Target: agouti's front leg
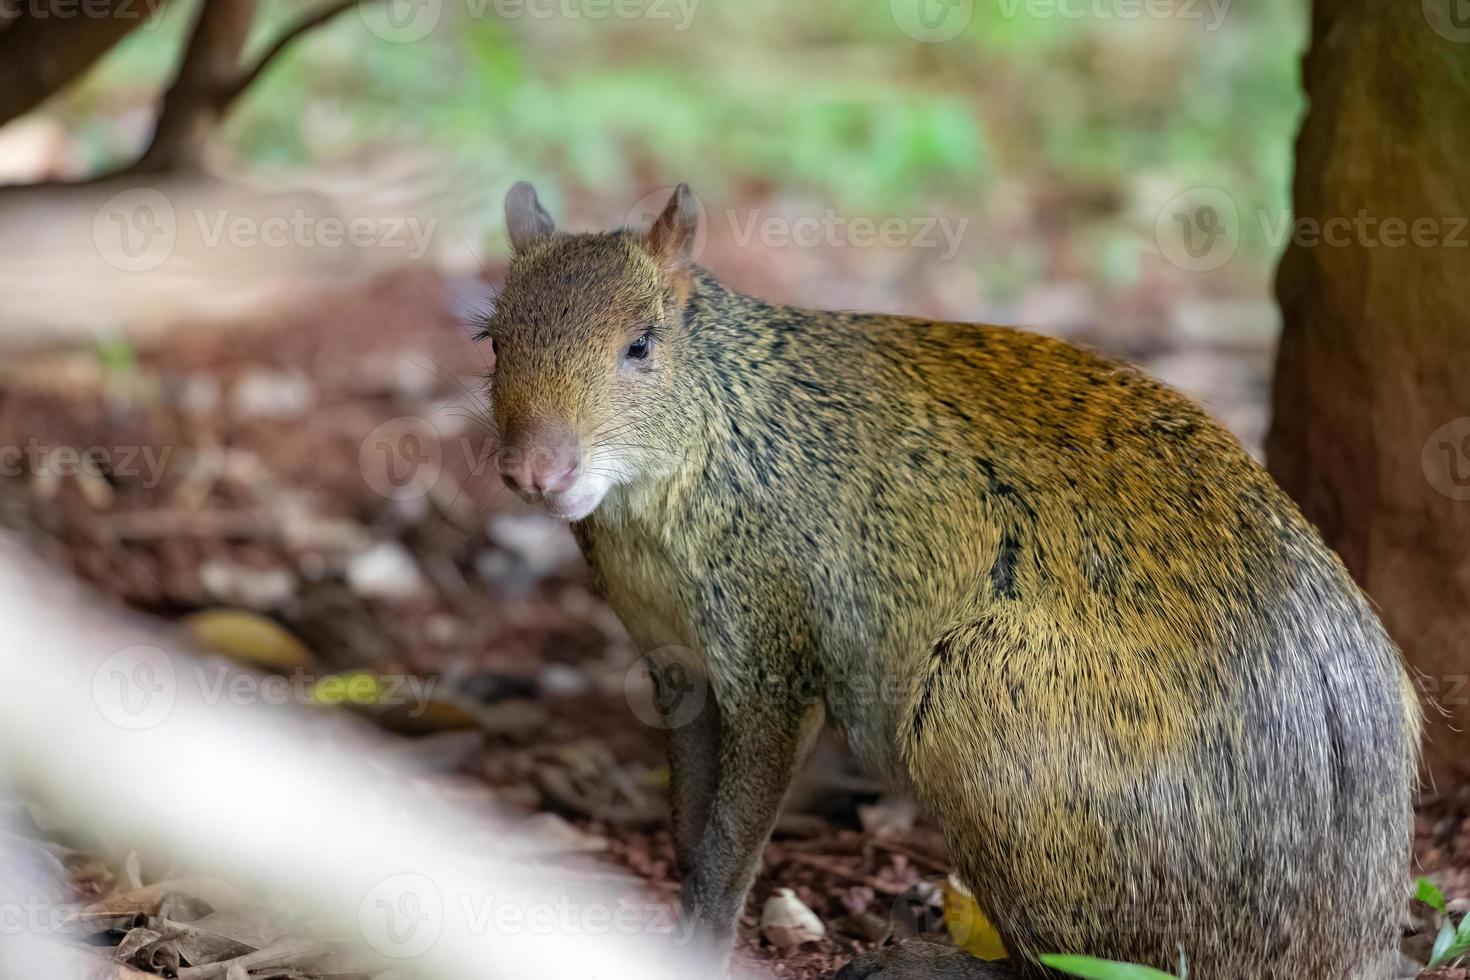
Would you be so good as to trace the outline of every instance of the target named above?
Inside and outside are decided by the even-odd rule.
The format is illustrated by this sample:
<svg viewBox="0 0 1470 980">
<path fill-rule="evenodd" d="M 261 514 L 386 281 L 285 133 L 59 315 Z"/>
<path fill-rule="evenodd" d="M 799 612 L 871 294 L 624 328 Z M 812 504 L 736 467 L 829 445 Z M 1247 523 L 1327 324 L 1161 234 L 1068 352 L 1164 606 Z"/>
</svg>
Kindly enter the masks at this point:
<svg viewBox="0 0 1470 980">
<path fill-rule="evenodd" d="M 821 707 L 761 699 L 725 699 L 720 706 L 719 778 L 714 803 L 693 861 L 693 870 L 684 883 L 682 902 L 685 921 L 691 924 L 700 954 L 712 958 L 711 968 L 722 968 L 732 947 L 736 926 L 785 796 L 802 756 L 821 722 Z"/>
<path fill-rule="evenodd" d="M 676 697 L 671 685 L 661 684 L 655 674 L 658 687 L 659 706 L 667 731 L 673 836 L 679 873 L 686 881 L 693 875 L 697 855 L 715 802 L 720 768 L 720 715 L 717 703 L 703 690 L 691 693 L 686 686 Z M 698 694 L 702 702 L 690 718 L 679 698 Z"/>
</svg>

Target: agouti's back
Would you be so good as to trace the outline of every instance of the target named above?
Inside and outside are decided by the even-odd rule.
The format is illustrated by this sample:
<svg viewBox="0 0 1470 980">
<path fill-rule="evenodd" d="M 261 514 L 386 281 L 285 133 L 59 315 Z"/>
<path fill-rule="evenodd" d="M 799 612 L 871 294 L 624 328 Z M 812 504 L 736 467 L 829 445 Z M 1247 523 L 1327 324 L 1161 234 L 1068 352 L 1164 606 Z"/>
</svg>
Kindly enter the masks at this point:
<svg viewBox="0 0 1470 980">
<path fill-rule="evenodd" d="M 1129 367 L 1056 340 L 1005 328 L 757 308 L 756 323 L 713 317 L 710 345 L 740 353 L 712 378 L 734 369 L 744 395 L 710 393 L 735 405 L 736 428 L 774 435 L 747 478 L 738 461 L 716 481 L 770 505 L 764 531 L 784 553 L 765 564 L 807 569 L 828 672 L 916 679 L 883 715 L 863 703 L 833 710 L 859 746 L 899 748 L 901 769 L 945 826 L 954 858 L 1017 954 L 1080 950 L 1114 958 L 1168 965 L 1183 943 L 1199 978 L 1355 977 L 1393 948 L 1404 894 L 1417 711 L 1396 651 L 1340 563 L 1239 442 L 1180 395 Z"/>
</svg>

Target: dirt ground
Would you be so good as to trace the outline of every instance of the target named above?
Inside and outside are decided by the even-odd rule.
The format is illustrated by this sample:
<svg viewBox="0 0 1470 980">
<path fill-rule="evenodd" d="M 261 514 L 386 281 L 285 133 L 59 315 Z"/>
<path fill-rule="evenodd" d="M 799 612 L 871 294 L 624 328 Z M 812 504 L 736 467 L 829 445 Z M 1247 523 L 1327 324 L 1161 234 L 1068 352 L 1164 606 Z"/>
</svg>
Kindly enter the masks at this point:
<svg viewBox="0 0 1470 980">
<path fill-rule="evenodd" d="M 601 842 L 607 857 L 647 883 L 648 892 L 673 903 L 677 890 L 662 801 L 666 780 L 659 730 L 643 723 L 626 690 L 635 655 L 617 622 L 593 595 L 567 531 L 523 509 L 500 487 L 477 416 L 484 355 L 469 341 L 461 310 L 487 301 L 484 283 L 418 271 L 387 274 L 359 288 L 299 302 L 255 321 L 177 333 L 166 346 L 108 360 L 88 351 L 0 371 L 0 445 L 26 449 L 0 476 L 0 518 L 100 590 L 171 621 L 216 607 L 249 611 L 285 627 L 305 644 L 318 668 L 433 674 L 452 695 L 427 719 L 377 715 L 386 727 L 442 746 L 452 772 L 492 788 L 505 805 L 554 813 Z M 919 931 L 938 933 L 938 887 L 947 869 L 942 840 L 861 776 L 834 742 L 818 751 L 772 844 L 742 928 L 741 953 L 783 978 L 822 978 L 862 947 Z M 1186 389 L 1193 378 L 1251 444 L 1259 440 L 1269 348 L 1256 344 L 1214 352 L 1157 347 L 1124 353 L 1173 368 Z M 1433 800 L 1418 814 L 1416 873 L 1432 875 L 1452 900 L 1470 898 L 1470 823 L 1461 800 Z M 789 888 L 826 924 L 826 937 L 785 956 L 760 935 L 758 913 L 776 888 Z M 95 467 L 67 466 L 66 450 L 94 451 Z M 1409 933 L 1429 928 L 1422 908 Z M 1415 934 L 1406 948 L 1420 954 L 1425 939 Z M 1237 379 L 1224 389 L 1210 387 L 1220 376 Z M 470 701 L 482 715 L 456 711 Z"/>
</svg>

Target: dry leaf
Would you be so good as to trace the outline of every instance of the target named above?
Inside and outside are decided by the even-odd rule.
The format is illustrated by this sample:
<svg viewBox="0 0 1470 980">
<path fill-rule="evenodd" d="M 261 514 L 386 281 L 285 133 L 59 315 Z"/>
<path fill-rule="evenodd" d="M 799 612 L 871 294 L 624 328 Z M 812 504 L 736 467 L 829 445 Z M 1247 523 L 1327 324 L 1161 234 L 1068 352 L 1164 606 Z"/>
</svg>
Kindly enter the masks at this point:
<svg viewBox="0 0 1470 980">
<path fill-rule="evenodd" d="M 78 898 L 90 900 L 109 894 L 117 886 L 117 878 L 113 867 L 101 858 L 81 853 L 71 853 L 64 858 L 68 881 Z"/>
<path fill-rule="evenodd" d="M 90 923 L 100 920 L 131 917 L 141 915 L 152 916 L 157 914 L 165 898 L 175 893 L 203 901 L 216 910 L 234 908 L 246 903 L 246 897 L 240 890 L 220 879 L 205 877 L 186 877 L 161 881 L 139 888 L 116 893 L 85 907 L 79 914 L 80 920 Z"/>
<path fill-rule="evenodd" d="M 145 948 L 163 938 L 163 933 L 148 927 L 138 927 L 130 930 L 125 934 L 121 942 L 111 951 L 114 958 L 121 962 L 130 962 Z"/>
<path fill-rule="evenodd" d="M 279 940 L 267 947 L 241 956 L 232 960 L 181 969 L 177 973 L 178 980 L 209 980 L 225 976 L 233 969 L 257 969 L 275 966 L 297 966 L 311 963 L 330 953 L 330 947 L 322 942 L 294 937 L 287 937 Z"/>
<path fill-rule="evenodd" d="M 214 911 L 214 906 L 197 896 L 181 892 L 171 892 L 163 897 L 153 918 L 187 922 L 191 922 L 208 915 Z"/>
<path fill-rule="evenodd" d="M 944 920 L 948 931 L 955 944 L 980 959 L 993 961 L 1007 958 L 1007 952 L 1002 939 L 970 891 L 955 875 L 951 874 L 947 879 L 944 894 Z"/>
<path fill-rule="evenodd" d="M 225 937 L 196 930 L 181 930 L 169 938 L 182 961 L 194 966 L 230 961 L 255 951 L 258 947 L 233 941 Z"/>
<path fill-rule="evenodd" d="M 213 913 L 192 922 L 165 921 L 166 927 L 185 935 L 213 936 L 255 949 L 264 948 L 282 937 L 286 931 L 270 913 L 256 907 L 243 907 Z"/>
<path fill-rule="evenodd" d="M 182 963 L 182 955 L 174 937 L 170 936 L 164 936 L 138 950 L 130 959 L 130 963 L 156 974 L 175 975 Z"/>
<path fill-rule="evenodd" d="M 27 976 L 48 978 L 62 976 L 77 980 L 158 980 L 157 976 L 141 972 L 126 965 L 111 962 L 93 953 L 57 943 L 38 942 L 31 945 L 20 963 L 30 969 Z"/>
</svg>

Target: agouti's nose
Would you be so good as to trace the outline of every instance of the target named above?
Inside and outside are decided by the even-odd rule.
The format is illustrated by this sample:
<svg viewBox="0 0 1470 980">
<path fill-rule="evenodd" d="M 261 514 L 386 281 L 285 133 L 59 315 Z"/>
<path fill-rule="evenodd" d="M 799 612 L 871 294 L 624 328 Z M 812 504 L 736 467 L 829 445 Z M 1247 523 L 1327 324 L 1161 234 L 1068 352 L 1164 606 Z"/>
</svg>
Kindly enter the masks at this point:
<svg viewBox="0 0 1470 980">
<path fill-rule="evenodd" d="M 538 420 L 518 431 L 512 432 L 498 454 L 499 471 L 507 485 L 514 491 L 536 494 L 552 494 L 564 492 L 575 485 L 581 473 L 580 447 L 577 439 L 566 426 Z"/>
</svg>

